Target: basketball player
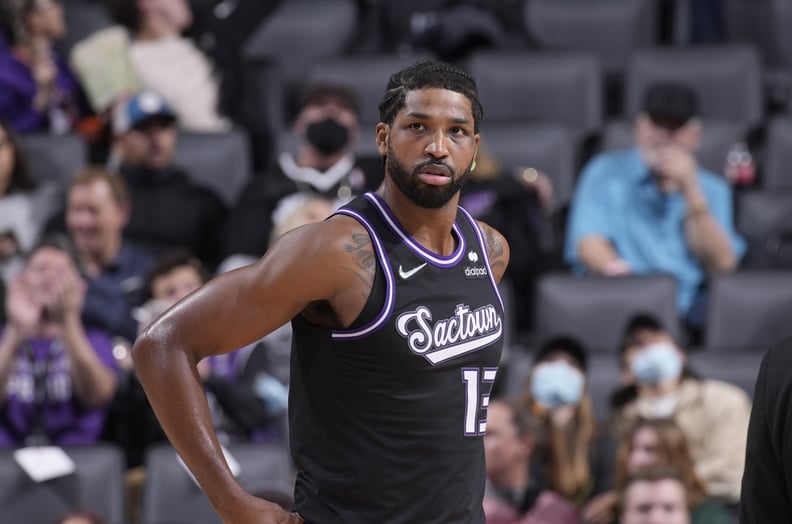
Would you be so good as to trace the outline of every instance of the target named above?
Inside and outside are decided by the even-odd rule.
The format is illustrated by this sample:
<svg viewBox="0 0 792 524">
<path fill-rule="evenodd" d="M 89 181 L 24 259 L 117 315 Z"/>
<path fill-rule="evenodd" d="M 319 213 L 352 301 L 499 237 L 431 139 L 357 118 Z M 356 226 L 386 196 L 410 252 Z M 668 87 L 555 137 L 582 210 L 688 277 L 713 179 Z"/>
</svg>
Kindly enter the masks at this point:
<svg viewBox="0 0 792 524">
<path fill-rule="evenodd" d="M 376 128 L 376 142 L 385 165 L 385 179 L 379 191 L 358 198 L 323 222 L 300 227 L 277 240 L 258 263 L 220 276 L 170 309 L 140 337 L 133 351 L 136 368 L 162 426 L 226 524 L 290 523 L 485 523 L 482 502 L 485 480 L 483 444 L 488 396 L 499 363 L 504 325 L 502 304 L 496 286 L 508 264 L 509 248 L 501 234 L 486 225 L 477 223 L 457 205 L 460 186 L 475 164 L 482 111 L 474 81 L 468 74 L 448 64 L 425 60 L 392 75 L 380 106 L 381 121 Z M 250 495 L 240 486 L 225 463 L 212 426 L 195 364 L 202 358 L 233 350 L 260 338 L 290 320 L 294 331 L 289 412 L 292 456 L 298 469 L 294 513 L 286 513 L 277 505 Z"/>
</svg>

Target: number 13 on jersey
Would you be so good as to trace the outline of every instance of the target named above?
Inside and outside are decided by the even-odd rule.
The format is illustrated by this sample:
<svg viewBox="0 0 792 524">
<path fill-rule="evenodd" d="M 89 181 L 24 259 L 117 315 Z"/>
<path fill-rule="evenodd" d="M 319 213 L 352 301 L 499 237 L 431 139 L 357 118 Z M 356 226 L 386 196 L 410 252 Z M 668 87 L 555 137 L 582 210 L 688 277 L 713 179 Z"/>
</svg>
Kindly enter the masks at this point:
<svg viewBox="0 0 792 524">
<path fill-rule="evenodd" d="M 478 416 L 482 409 L 485 414 L 489 403 L 490 393 L 496 376 L 497 368 L 462 368 L 462 379 L 466 388 L 465 422 L 464 433 L 469 436 L 485 435 L 486 429 L 486 416 L 482 419 Z"/>
</svg>

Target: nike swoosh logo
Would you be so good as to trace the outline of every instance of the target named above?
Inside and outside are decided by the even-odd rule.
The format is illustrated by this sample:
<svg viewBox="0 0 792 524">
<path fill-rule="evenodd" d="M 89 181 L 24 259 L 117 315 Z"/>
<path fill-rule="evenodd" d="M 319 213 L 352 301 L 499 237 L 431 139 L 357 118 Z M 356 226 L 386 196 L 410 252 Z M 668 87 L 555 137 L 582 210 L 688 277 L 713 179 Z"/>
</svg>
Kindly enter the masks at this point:
<svg viewBox="0 0 792 524">
<path fill-rule="evenodd" d="M 424 263 L 408 271 L 404 271 L 401 264 L 398 269 L 398 273 L 401 279 L 405 280 L 409 278 L 418 272 L 425 267 L 428 263 Z"/>
</svg>

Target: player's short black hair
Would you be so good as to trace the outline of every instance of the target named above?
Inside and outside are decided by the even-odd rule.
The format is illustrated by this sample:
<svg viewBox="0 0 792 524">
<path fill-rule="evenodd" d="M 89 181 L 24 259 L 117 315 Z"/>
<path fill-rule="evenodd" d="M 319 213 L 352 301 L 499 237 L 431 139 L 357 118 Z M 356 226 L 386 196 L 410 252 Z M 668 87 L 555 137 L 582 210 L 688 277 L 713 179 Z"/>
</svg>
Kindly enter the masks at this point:
<svg viewBox="0 0 792 524">
<path fill-rule="evenodd" d="M 137 0 L 106 0 L 105 3 L 107 9 L 115 21 L 130 30 L 134 32 L 138 30 L 142 20 L 142 16 L 138 7 Z"/>
<path fill-rule="evenodd" d="M 385 93 L 379 105 L 380 119 L 382 123 L 391 124 L 396 115 L 404 106 L 407 92 L 425 88 L 440 88 L 457 92 L 467 97 L 471 104 L 474 123 L 474 131 L 478 133 L 480 123 L 483 117 L 483 109 L 478 97 L 478 90 L 473 77 L 457 66 L 444 62 L 432 59 L 423 59 L 392 75 L 388 81 Z"/>
</svg>

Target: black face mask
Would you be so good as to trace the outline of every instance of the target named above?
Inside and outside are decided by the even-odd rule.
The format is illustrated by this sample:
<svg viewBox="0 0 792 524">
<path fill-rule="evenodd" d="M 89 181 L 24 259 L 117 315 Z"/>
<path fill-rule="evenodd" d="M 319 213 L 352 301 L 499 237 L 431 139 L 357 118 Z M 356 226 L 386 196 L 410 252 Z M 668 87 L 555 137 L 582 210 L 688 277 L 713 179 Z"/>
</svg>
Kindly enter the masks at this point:
<svg viewBox="0 0 792 524">
<path fill-rule="evenodd" d="M 349 140 L 349 130 L 331 117 L 321 121 L 312 123 L 307 127 L 306 136 L 309 142 L 319 151 L 323 154 L 328 155 L 334 154 L 346 146 Z"/>
</svg>

